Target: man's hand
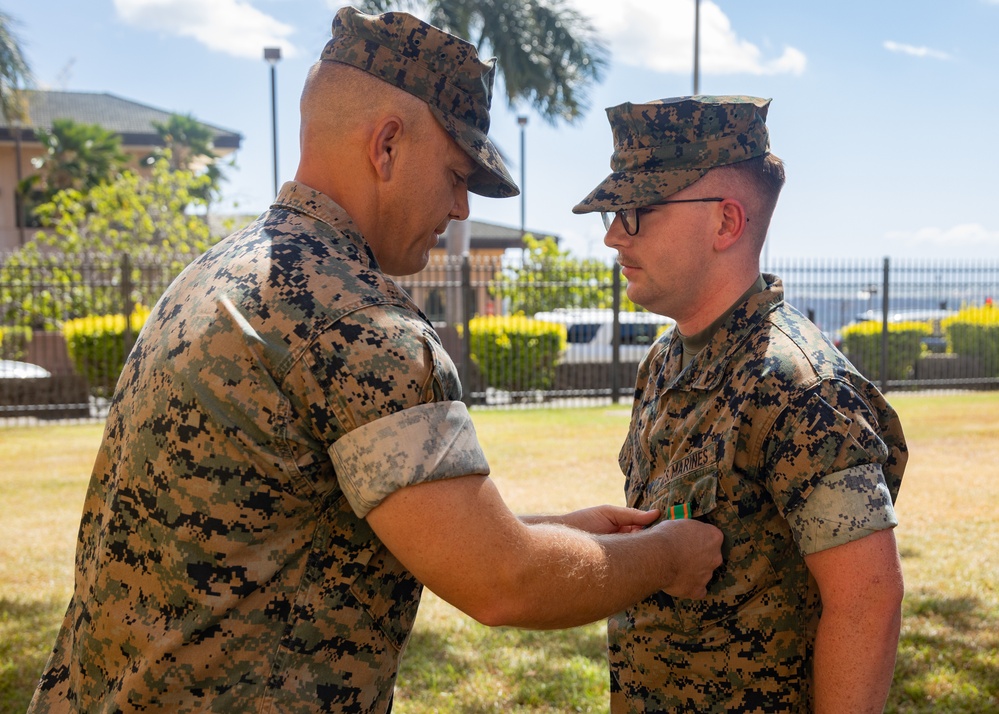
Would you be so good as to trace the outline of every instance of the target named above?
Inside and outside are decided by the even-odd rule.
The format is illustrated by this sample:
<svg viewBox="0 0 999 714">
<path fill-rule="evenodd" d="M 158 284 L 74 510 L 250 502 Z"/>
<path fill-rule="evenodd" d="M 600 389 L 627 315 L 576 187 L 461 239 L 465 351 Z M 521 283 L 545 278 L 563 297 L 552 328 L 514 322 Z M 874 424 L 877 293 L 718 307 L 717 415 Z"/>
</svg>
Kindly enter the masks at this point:
<svg viewBox="0 0 999 714">
<path fill-rule="evenodd" d="M 664 588 L 672 594 L 689 597 L 704 594 L 707 581 L 720 560 L 721 535 L 715 528 L 698 522 L 674 521 L 627 533 L 589 533 L 561 524 L 555 519 L 518 519 L 506 506 L 494 484 L 487 476 L 470 475 L 409 486 L 395 491 L 369 513 L 366 520 L 382 542 L 418 580 L 441 597 L 484 624 L 548 629 L 574 626 L 605 618 Z M 655 518 L 654 514 L 640 516 L 611 508 L 591 522 L 618 529 L 637 525 L 635 519 Z"/>
<path fill-rule="evenodd" d="M 704 598 L 707 593 L 707 585 L 716 569 L 722 562 L 721 548 L 723 540 L 723 533 L 715 526 L 694 520 L 683 519 L 662 521 L 649 530 L 663 536 L 663 548 L 668 549 L 672 557 L 671 573 L 667 573 L 668 583 L 662 590 L 677 598 Z"/>
<path fill-rule="evenodd" d="M 648 511 L 609 505 L 602 505 L 574 511 L 560 516 L 525 516 L 520 519 L 527 523 L 539 523 L 544 522 L 561 524 L 594 534 L 628 533 L 641 530 L 655 521 L 660 516 L 658 509 Z"/>
</svg>

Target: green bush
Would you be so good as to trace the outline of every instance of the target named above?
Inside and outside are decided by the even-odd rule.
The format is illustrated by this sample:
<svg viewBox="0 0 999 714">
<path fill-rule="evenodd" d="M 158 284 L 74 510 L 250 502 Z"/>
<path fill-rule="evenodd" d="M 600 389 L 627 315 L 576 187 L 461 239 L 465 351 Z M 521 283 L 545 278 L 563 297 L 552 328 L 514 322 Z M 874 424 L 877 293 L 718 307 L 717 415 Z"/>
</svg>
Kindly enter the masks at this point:
<svg viewBox="0 0 999 714">
<path fill-rule="evenodd" d="M 922 352 L 922 340 L 932 334 L 932 328 L 928 323 L 909 321 L 888 324 L 888 342 L 887 379 L 898 380 L 913 378 L 915 365 Z M 881 375 L 882 335 L 882 323 L 874 321 L 867 321 L 847 326 L 842 330 L 842 348 L 844 353 L 863 374 L 870 379 L 879 379 Z"/>
<path fill-rule="evenodd" d="M 486 385 L 499 389 L 517 392 L 549 389 L 554 385 L 556 366 L 560 354 L 566 347 L 567 333 L 564 325 L 538 321 L 517 314 L 516 316 L 482 316 L 470 320 L 470 348 L 471 358 L 479 368 Z"/>
<path fill-rule="evenodd" d="M 86 377 L 92 395 L 96 397 L 108 397 L 112 395 L 131 345 L 126 345 L 125 327 L 125 316 L 118 314 L 83 317 L 68 321 L 62 326 L 68 352 L 78 373 Z M 143 307 L 136 307 L 131 316 L 130 326 L 133 339 L 146 321 L 150 311 Z"/>
<path fill-rule="evenodd" d="M 30 328 L 21 326 L 7 326 L 5 327 L 0 327 L 0 359 L 18 361 L 22 361 L 26 354 L 28 345 L 31 341 L 33 332 Z"/>
<path fill-rule="evenodd" d="M 983 305 L 975 307 L 969 306 L 963 307 L 957 314 L 942 321 L 942 328 L 947 338 L 948 351 L 968 357 L 975 357 L 981 360 L 987 377 L 999 377 L 999 310 L 990 301 Z"/>
</svg>

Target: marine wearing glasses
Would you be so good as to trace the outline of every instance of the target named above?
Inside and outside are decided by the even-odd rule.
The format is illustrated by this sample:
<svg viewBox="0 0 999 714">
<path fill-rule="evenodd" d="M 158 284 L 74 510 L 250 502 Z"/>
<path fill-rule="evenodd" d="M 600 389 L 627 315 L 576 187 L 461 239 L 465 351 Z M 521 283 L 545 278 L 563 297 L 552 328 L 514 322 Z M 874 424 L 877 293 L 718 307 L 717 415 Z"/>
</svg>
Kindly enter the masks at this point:
<svg viewBox="0 0 999 714">
<path fill-rule="evenodd" d="M 623 227 L 628 236 L 636 236 L 640 228 L 639 217 L 641 212 L 647 210 L 650 206 L 633 208 L 616 211 L 601 211 L 601 216 L 605 230 L 609 231 L 615 217 L 620 218 Z M 653 205 L 662 205 L 676 203 L 720 202 L 726 199 L 719 197 L 710 197 L 706 198 L 663 200 Z"/>
</svg>

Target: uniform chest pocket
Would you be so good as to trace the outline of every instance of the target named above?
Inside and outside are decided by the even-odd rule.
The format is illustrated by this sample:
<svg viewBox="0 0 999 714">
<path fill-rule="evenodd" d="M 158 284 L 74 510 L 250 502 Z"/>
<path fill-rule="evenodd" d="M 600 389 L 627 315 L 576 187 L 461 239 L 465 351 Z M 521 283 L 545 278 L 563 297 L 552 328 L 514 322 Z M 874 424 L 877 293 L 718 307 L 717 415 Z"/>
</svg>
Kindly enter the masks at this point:
<svg viewBox="0 0 999 714">
<path fill-rule="evenodd" d="M 722 549 L 723 562 L 709 583 L 707 597 L 701 600 L 677 599 L 663 593 L 653 596 L 660 614 L 669 621 L 661 624 L 676 631 L 691 633 L 732 617 L 747 606 L 759 593 L 773 585 L 776 579 L 775 572 L 758 539 L 766 537 L 766 524 L 743 523 L 737 507 L 728 497 L 723 487 L 723 481 L 716 465 L 666 483 L 648 497 L 649 508 L 661 508 L 663 518 L 689 517 L 714 525 L 725 534 Z"/>
</svg>

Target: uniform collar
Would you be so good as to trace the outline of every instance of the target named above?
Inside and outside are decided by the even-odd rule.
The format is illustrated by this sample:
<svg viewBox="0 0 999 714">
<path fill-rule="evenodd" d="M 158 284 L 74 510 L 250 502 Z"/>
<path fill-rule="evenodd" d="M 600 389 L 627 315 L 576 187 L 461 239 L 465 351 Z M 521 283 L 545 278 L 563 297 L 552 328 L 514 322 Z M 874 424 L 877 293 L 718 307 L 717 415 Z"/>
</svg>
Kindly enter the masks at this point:
<svg viewBox="0 0 999 714">
<path fill-rule="evenodd" d="M 288 210 L 310 217 L 327 225 L 335 232 L 347 238 L 368 261 L 369 267 L 380 270 L 374 255 L 365 239 L 347 212 L 335 201 L 325 194 L 297 181 L 289 181 L 284 183 L 270 208 Z"/>
<path fill-rule="evenodd" d="M 675 330 L 670 342 L 668 361 L 671 367 L 670 388 L 681 389 L 710 390 L 716 388 L 726 373 L 728 364 L 769 314 L 784 303 L 783 282 L 773 274 L 762 274 L 767 286 L 760 292 L 755 292 L 734 307 L 728 317 L 717 329 L 707 344 L 694 358 L 685 370 L 679 371 L 683 348 L 682 341 Z"/>
</svg>

